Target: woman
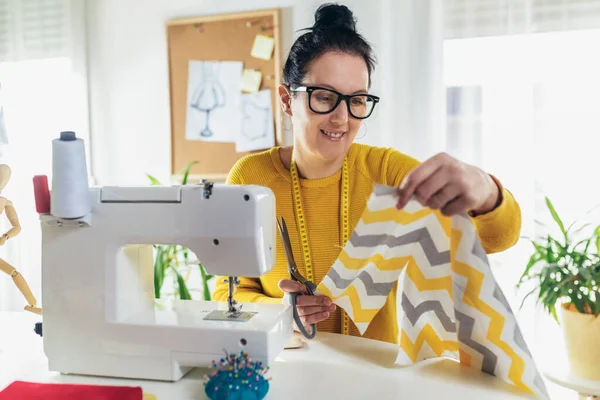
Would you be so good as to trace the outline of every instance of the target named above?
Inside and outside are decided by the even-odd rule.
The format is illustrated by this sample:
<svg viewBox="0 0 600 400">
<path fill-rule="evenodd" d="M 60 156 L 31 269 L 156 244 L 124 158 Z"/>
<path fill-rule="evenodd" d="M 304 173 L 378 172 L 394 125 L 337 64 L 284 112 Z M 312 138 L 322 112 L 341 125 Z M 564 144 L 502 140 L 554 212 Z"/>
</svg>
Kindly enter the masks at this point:
<svg viewBox="0 0 600 400">
<path fill-rule="evenodd" d="M 279 89 L 281 108 L 291 118 L 294 137 L 293 147 L 278 147 L 242 158 L 232 169 L 228 178 L 229 184 L 255 184 L 270 187 L 276 195 L 277 215 L 286 219 L 296 261 L 302 274 L 317 285 L 332 266 L 344 244 L 341 239 L 349 237 L 360 218 L 375 183 L 399 187 L 397 208 L 402 208 L 413 195 L 424 205 L 450 216 L 465 211 L 470 213 L 484 247 L 489 253 L 505 250 L 518 241 L 521 222 L 520 209 L 513 197 L 497 180 L 474 166 L 467 165 L 446 154 L 439 154 L 422 163 L 394 149 L 375 147 L 352 143 L 364 120 L 372 113 L 378 99 L 368 93 L 374 63 L 370 46 L 356 31 L 352 13 L 347 7 L 338 5 L 323 5 L 317 11 L 313 28 L 294 43 L 284 67 L 284 83 Z M 278 242 L 275 265 L 272 271 L 259 279 L 241 278 L 234 297 L 242 302 L 281 303 L 285 293 L 303 292 L 303 286 L 289 279 L 285 254 Z M 316 323 L 319 331 L 359 335 L 358 329 L 327 298 L 320 296 L 298 296 L 296 305 L 305 325 Z M 387 302 L 374 319 L 363 336 L 397 344 L 396 295 L 393 289 Z M 220 276 L 213 297 L 219 301 L 227 300 L 228 286 Z"/>
</svg>

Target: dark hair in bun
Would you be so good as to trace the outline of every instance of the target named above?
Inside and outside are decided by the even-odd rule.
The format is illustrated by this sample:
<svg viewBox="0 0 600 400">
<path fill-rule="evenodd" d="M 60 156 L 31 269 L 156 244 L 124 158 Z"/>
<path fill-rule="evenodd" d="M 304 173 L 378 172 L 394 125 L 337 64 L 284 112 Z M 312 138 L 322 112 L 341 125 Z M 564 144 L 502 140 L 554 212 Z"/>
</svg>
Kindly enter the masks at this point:
<svg viewBox="0 0 600 400">
<path fill-rule="evenodd" d="M 367 66 L 369 77 L 369 87 L 371 83 L 371 74 L 375 65 L 375 61 L 370 44 L 356 31 L 356 21 L 351 11 L 346 6 L 334 4 L 322 4 L 315 13 L 315 23 L 312 27 L 295 41 L 291 48 L 283 70 L 283 80 L 286 85 L 301 84 L 306 74 L 310 63 L 323 54 L 329 51 L 334 51 L 363 57 Z"/>
<path fill-rule="evenodd" d="M 313 26 L 313 30 L 344 28 L 356 32 L 356 21 L 351 11 L 345 6 L 328 4 L 324 4 L 319 7 L 315 14 L 315 23 Z"/>
</svg>

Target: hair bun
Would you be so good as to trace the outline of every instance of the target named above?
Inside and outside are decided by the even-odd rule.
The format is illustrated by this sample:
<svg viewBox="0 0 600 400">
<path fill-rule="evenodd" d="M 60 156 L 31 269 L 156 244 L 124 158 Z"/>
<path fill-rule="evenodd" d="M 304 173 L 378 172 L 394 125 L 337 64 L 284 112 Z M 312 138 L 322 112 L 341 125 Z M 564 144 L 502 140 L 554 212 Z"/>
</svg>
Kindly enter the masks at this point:
<svg viewBox="0 0 600 400">
<path fill-rule="evenodd" d="M 331 4 L 322 4 L 317 10 L 315 14 L 315 23 L 313 26 L 313 30 L 319 30 L 337 28 L 341 27 L 352 31 L 356 31 L 356 23 L 352 11 L 347 7 L 343 5 Z"/>
</svg>

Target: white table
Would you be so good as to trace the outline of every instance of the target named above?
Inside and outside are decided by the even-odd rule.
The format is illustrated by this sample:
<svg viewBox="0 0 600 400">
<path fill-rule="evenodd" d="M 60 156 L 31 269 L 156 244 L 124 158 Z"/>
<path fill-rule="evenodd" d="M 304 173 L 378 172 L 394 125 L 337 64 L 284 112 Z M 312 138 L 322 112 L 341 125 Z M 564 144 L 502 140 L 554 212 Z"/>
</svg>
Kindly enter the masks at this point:
<svg viewBox="0 0 600 400">
<path fill-rule="evenodd" d="M 600 399 L 600 381 L 594 381 L 582 378 L 575 375 L 571 372 L 565 348 L 561 346 L 556 346 L 551 356 L 540 357 L 540 366 L 541 371 L 547 379 L 556 384 L 579 393 L 579 400 L 587 400 Z"/>
<path fill-rule="evenodd" d="M 272 378 L 268 399 L 379 399 L 432 399 L 455 400 L 471 399 L 504 400 L 529 398 L 515 388 L 491 376 L 460 365 L 453 361 L 444 359 L 428 361 L 417 366 L 407 367 L 395 367 L 394 362 L 397 352 L 397 346 L 372 340 L 324 333 L 318 333 L 317 337 L 308 343 L 304 348 L 285 350 L 271 367 L 269 374 Z M 71 375 L 65 375 L 49 371 L 47 361 L 43 351 L 42 338 L 33 332 L 34 324 L 41 318 L 25 312 L 15 313 L 0 312 L 0 391 L 16 380 L 52 383 L 74 383 L 141 386 L 144 392 L 154 394 L 158 400 L 171 399 L 205 399 L 203 377 L 207 370 L 194 369 L 178 382 L 173 383 Z"/>
</svg>

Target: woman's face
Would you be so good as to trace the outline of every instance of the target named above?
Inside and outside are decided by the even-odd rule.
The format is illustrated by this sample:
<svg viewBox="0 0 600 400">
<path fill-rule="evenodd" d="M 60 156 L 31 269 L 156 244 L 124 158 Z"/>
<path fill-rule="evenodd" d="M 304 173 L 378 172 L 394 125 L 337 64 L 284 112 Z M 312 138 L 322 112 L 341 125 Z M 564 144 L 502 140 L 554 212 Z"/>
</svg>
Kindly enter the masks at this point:
<svg viewBox="0 0 600 400">
<path fill-rule="evenodd" d="M 291 117 L 293 126 L 295 147 L 307 155 L 329 161 L 338 159 L 346 155 L 361 125 L 362 121 L 349 114 L 346 101 L 341 101 L 333 111 L 327 114 L 319 114 L 314 112 L 309 108 L 308 93 L 304 92 L 290 93 L 287 87 L 282 87 L 281 93 L 284 112 Z M 369 80 L 367 65 L 362 57 L 335 52 L 327 52 L 315 60 L 310 64 L 302 85 L 307 86 L 317 86 L 332 89 L 343 94 L 367 93 Z M 318 101 L 327 101 L 327 99 L 320 99 L 313 93 L 313 105 Z"/>
</svg>

